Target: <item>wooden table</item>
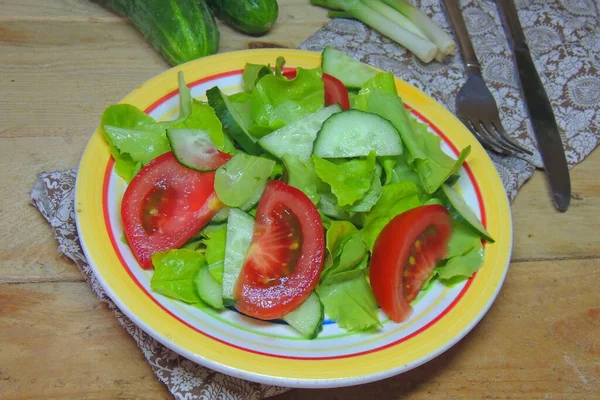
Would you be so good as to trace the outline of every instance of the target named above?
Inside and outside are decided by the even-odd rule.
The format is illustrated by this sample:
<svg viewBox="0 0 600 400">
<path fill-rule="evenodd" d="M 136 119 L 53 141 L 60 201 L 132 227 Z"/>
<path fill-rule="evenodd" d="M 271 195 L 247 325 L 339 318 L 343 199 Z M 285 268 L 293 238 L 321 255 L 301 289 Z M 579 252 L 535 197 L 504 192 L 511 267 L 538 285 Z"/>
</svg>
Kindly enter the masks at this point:
<svg viewBox="0 0 600 400">
<path fill-rule="evenodd" d="M 84 0 L 0 0 L 0 209 L 3 221 L 0 225 L 0 399 L 93 398 L 169 398 L 168 390 L 158 382 L 130 336 L 121 328 L 109 310 L 97 300 L 74 265 L 59 255 L 49 226 L 28 202 L 31 188 L 38 172 L 77 167 L 83 149 L 105 108 L 148 79 L 165 70 L 167 66 L 128 23 L 96 5 Z M 397 377 L 360 387 L 318 391 L 298 390 L 282 395 L 279 399 L 438 398 L 598 398 L 600 390 L 600 185 L 600 152 L 596 152 L 572 171 L 573 196 L 570 211 L 560 215 L 551 204 L 543 174 L 539 172 L 527 183 L 512 206 L 515 234 L 513 259 L 505 285 L 493 307 L 476 328 L 448 352 L 421 367 Z M 299 0 L 280 0 L 280 20 L 272 33 L 260 39 L 244 37 L 223 26 L 220 51 L 244 49 L 264 42 L 294 48 L 328 21 L 324 11 Z"/>
</svg>

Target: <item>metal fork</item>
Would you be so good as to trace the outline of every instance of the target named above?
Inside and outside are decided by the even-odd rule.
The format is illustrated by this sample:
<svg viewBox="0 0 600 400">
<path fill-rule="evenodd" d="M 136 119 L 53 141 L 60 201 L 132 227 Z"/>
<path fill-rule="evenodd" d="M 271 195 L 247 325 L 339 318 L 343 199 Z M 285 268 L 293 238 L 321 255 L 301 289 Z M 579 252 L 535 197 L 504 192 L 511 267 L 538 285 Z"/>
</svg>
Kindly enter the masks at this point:
<svg viewBox="0 0 600 400">
<path fill-rule="evenodd" d="M 477 58 L 463 18 L 460 10 L 458 0 L 443 0 L 444 7 L 457 38 L 466 67 L 467 80 L 458 93 L 455 102 L 457 116 L 463 123 L 485 147 L 499 154 L 519 156 L 526 154 L 531 156 L 532 152 L 515 143 L 506 133 L 501 123 L 496 102 L 486 85 L 481 74 L 481 67 Z"/>
</svg>

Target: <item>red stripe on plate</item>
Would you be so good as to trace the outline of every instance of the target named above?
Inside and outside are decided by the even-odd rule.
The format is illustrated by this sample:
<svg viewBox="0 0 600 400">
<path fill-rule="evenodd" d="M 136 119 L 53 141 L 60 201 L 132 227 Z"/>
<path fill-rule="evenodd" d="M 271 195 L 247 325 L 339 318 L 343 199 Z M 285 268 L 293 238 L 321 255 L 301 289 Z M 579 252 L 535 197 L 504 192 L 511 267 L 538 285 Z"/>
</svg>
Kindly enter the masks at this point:
<svg viewBox="0 0 600 400">
<path fill-rule="evenodd" d="M 110 180 L 114 165 L 114 159 L 111 158 L 106 167 L 103 186 L 103 211 L 106 228 L 114 250 L 127 273 L 140 289 L 147 296 L 166 313 L 176 320 L 193 330 L 211 339 L 234 348 L 255 354 L 284 359 L 301 360 L 329 360 L 355 357 L 380 351 L 394 346 L 413 338 L 428 329 L 452 310 L 468 290 L 476 276 L 476 273 L 469 279 L 462 290 L 448 307 L 431 321 L 416 331 L 396 341 L 380 347 L 361 352 L 338 356 L 320 357 L 306 357 L 286 356 L 262 352 L 236 345 L 209 334 L 193 326 L 173 313 L 157 301 L 141 284 L 125 261 L 117 242 L 110 221 L 108 206 L 108 196 Z M 469 165 L 465 162 L 464 167 L 474 187 L 478 201 L 483 223 L 486 227 L 486 215 L 480 188 Z M 455 145 L 440 130 L 421 114 L 405 104 L 407 109 L 427 123 L 444 141 L 458 157 L 459 152 Z M 188 84 L 189 88 L 208 81 L 241 73 L 243 70 L 236 70 L 203 78 Z M 150 113 L 163 103 L 177 94 L 179 90 L 175 90 L 160 98 L 146 109 L 145 113 Z"/>
<path fill-rule="evenodd" d="M 244 70 L 233 70 L 235 71 L 230 71 L 219 74 L 214 75 L 197 80 L 186 85 L 192 89 L 193 87 L 208 81 L 212 80 L 226 77 L 242 73 Z M 162 104 L 173 97 L 178 94 L 179 90 L 175 89 L 160 98 L 153 103 L 145 109 L 145 113 L 149 114 Z"/>
</svg>

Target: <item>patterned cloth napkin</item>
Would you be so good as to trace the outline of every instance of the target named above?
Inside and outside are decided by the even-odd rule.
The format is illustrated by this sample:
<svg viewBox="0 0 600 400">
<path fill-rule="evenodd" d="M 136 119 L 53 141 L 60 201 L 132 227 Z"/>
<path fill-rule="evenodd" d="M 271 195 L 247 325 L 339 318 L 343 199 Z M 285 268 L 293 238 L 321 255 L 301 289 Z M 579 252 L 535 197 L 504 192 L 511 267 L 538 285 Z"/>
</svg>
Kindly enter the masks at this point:
<svg viewBox="0 0 600 400">
<path fill-rule="evenodd" d="M 598 145 L 600 137 L 600 33 L 598 8 L 593 0 L 565 0 L 561 2 L 542 0 L 517 0 L 520 17 L 538 69 L 552 103 L 563 139 L 569 164 L 573 166 L 582 160 Z M 41 173 L 31 193 L 31 201 L 51 225 L 58 243 L 58 250 L 76 264 L 96 295 L 113 311 L 119 322 L 135 340 L 157 377 L 177 399 L 221 400 L 226 399 L 260 399 L 281 393 L 289 389 L 252 383 L 215 372 L 192 362 L 164 347 L 130 321 L 108 297 L 92 272 L 80 246 L 75 223 L 74 202 L 75 170 Z M 434 63 L 425 65 L 394 43 L 358 22 L 350 20 L 332 20 L 302 45 L 302 49 L 320 51 L 325 45 L 330 44 L 373 66 L 389 71 L 419 88 L 453 111 L 455 94 L 464 82 L 462 60 L 459 53 L 445 64 Z M 462 1 L 464 16 L 482 66 L 484 77 L 499 104 L 505 129 L 522 144 L 536 152 L 530 126 L 516 80 L 513 64 L 494 1 Z M 540 164 L 539 153 L 525 160 L 489 154 L 499 172 L 511 202 L 520 187 Z M 443 27 L 450 31 L 445 17 L 437 0 L 423 0 L 415 2 Z"/>
</svg>

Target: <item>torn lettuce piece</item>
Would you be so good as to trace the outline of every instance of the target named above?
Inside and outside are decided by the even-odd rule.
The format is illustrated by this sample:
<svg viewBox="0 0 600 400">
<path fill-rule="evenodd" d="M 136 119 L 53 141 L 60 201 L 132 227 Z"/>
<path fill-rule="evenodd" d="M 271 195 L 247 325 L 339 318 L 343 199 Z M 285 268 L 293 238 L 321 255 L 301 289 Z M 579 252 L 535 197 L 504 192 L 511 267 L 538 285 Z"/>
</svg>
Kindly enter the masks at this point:
<svg viewBox="0 0 600 400">
<path fill-rule="evenodd" d="M 263 65 L 253 64 L 247 63 L 244 68 L 242 76 L 244 88 L 246 91 L 251 92 L 255 87 L 257 82 L 264 76 L 272 74 L 273 72 L 270 65 Z"/>
<path fill-rule="evenodd" d="M 289 154 L 285 154 L 282 159 L 286 174 L 288 184 L 304 192 L 316 206 L 319 202 L 321 197 L 318 191 L 318 187 L 322 184 L 314 169 L 313 161 L 309 158 L 305 163 L 298 156 Z"/>
<path fill-rule="evenodd" d="M 235 149 L 231 140 L 226 134 L 224 134 L 221 122 L 216 115 L 213 109 L 210 105 L 201 102 L 197 100 L 193 100 L 191 107 L 191 112 L 186 119 L 173 125 L 169 128 L 182 128 L 202 130 L 208 132 L 211 140 L 219 150 L 228 153 L 233 154 Z"/>
<path fill-rule="evenodd" d="M 370 188 L 372 182 L 376 160 L 375 153 L 371 152 L 367 157 L 363 159 L 355 158 L 348 161 L 343 161 L 337 164 L 314 155 L 312 157 L 316 172 L 320 179 L 326 183 L 331 187 L 331 191 L 337 199 L 338 205 L 342 207 L 353 204 L 364 197 Z"/>
<path fill-rule="evenodd" d="M 435 271 L 437 272 L 439 280 L 445 284 L 451 285 L 461 281 L 470 277 L 483 265 L 484 257 L 484 249 L 481 241 L 477 241 L 477 244 L 473 248 L 463 255 L 453 257 L 447 260 L 446 264 L 444 266 L 436 267 Z"/>
<path fill-rule="evenodd" d="M 394 168 L 398 162 L 399 158 L 398 156 L 385 156 L 383 157 L 379 157 L 379 161 L 383 169 L 384 173 L 384 181 L 383 185 L 387 185 L 394 182 Z M 396 182 L 401 180 L 396 178 Z"/>
<path fill-rule="evenodd" d="M 360 212 L 362 213 L 370 211 L 377 202 L 381 196 L 382 192 L 382 187 L 380 179 L 381 173 L 381 168 L 376 164 L 376 172 L 373 176 L 371 186 L 362 199 L 350 206 L 343 207 L 344 210 L 350 213 L 356 213 Z"/>
<path fill-rule="evenodd" d="M 362 234 L 364 240 L 369 249 L 372 249 L 379 234 L 388 223 L 396 216 L 410 209 L 417 207 L 421 205 L 418 195 L 418 188 L 413 182 L 401 182 L 382 187 L 382 195 L 377 203 L 365 217 L 365 223 Z"/>
<path fill-rule="evenodd" d="M 119 104 L 110 106 L 104 111 L 100 126 L 105 138 L 109 144 L 111 152 L 116 161 L 116 172 L 129 183 L 133 177 L 142 167 L 153 159 L 169 151 L 170 147 L 166 134 L 166 129 L 164 125 L 159 123 L 139 109 L 129 104 Z"/>
<path fill-rule="evenodd" d="M 354 108 L 364 111 L 369 111 L 369 99 L 372 94 L 376 92 L 388 93 L 397 96 L 397 90 L 395 84 L 394 76 L 388 72 L 380 72 L 366 82 L 365 83 L 360 90 L 355 100 Z"/>
<path fill-rule="evenodd" d="M 450 239 L 448 245 L 448 251 L 445 258 L 448 259 L 466 254 L 474 248 L 481 244 L 481 239 L 477 233 L 476 233 L 470 228 L 459 222 L 454 221 Z"/>
<path fill-rule="evenodd" d="M 363 271 L 359 270 L 351 270 L 333 277 L 325 281 L 318 286 L 316 290 L 324 307 L 326 314 L 342 328 L 352 331 L 356 331 L 365 330 L 381 326 L 378 313 L 378 306 L 370 286 Z"/>
<path fill-rule="evenodd" d="M 240 207 L 252 199 L 259 197 L 266 184 L 267 180 L 271 174 L 275 165 L 275 161 L 262 157 L 253 156 L 240 152 L 235 155 L 226 163 L 217 169 L 214 186 L 218 198 L 226 205 L 230 207 Z"/>
<path fill-rule="evenodd" d="M 201 242 L 205 245 L 205 250 L 204 254 L 206 259 L 208 270 L 214 279 L 220 284 L 222 284 L 226 241 L 226 234 L 227 232 L 226 225 L 221 225 L 216 229 L 205 230 L 204 237 Z"/>
<path fill-rule="evenodd" d="M 367 254 L 367 248 L 362 239 L 361 233 L 357 231 L 345 238 L 340 246 L 338 255 L 333 259 L 332 263 L 325 268 L 321 276 L 321 281 L 326 281 L 332 276 L 352 270 L 361 264 Z"/>
<path fill-rule="evenodd" d="M 427 125 L 420 123 L 414 119 L 410 119 L 414 134 L 423 137 L 424 151 L 428 154 L 428 158 L 415 160 L 415 168 L 420 178 L 421 184 L 427 193 L 432 194 L 452 175 L 456 173 L 466 158 L 470 153 L 471 148 L 468 146 L 460 152 L 457 160 L 455 160 L 442 151 L 441 146 L 441 138 L 427 130 Z"/>
<path fill-rule="evenodd" d="M 151 280 L 151 287 L 153 291 L 174 299 L 182 301 L 191 304 L 201 304 L 203 303 L 196 290 L 195 279 L 201 267 L 206 263 L 204 255 L 202 253 L 188 249 L 176 249 L 165 252 L 159 252 L 152 255 L 152 260 L 155 270 Z"/>
<path fill-rule="evenodd" d="M 252 98 L 251 107 L 254 124 L 259 128 L 270 131 L 278 129 L 305 116 L 315 112 L 324 106 L 324 86 L 319 69 L 310 69 L 298 68 L 296 78 L 291 80 L 273 75 L 266 75 L 259 80 L 252 92 Z"/>
<path fill-rule="evenodd" d="M 326 233 L 326 247 L 329 253 L 333 258 L 337 258 L 340 254 L 342 249 L 342 243 L 354 234 L 358 232 L 358 230 L 351 222 L 347 221 L 331 221 L 330 225 Z"/>
<path fill-rule="evenodd" d="M 374 113 L 390 121 L 397 130 L 401 137 L 406 153 L 407 161 L 411 164 L 418 159 L 426 159 L 428 155 L 424 150 L 424 140 L 421 136 L 416 135 L 412 132 L 411 117 L 404 107 L 403 101 L 399 96 L 392 93 L 381 91 L 372 92 L 368 99 L 368 107 L 367 111 Z"/>
</svg>

